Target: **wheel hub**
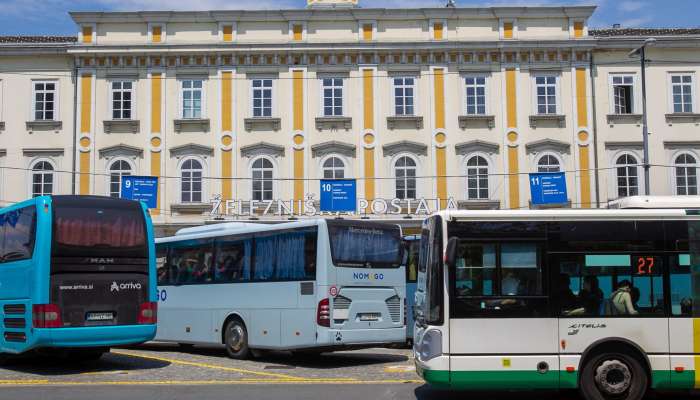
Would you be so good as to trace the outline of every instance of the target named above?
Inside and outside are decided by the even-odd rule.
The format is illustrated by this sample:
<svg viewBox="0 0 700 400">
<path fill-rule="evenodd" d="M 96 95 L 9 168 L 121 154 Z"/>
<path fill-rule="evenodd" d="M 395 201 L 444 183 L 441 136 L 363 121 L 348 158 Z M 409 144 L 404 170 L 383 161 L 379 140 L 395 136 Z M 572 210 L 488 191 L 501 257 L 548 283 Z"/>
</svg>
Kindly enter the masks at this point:
<svg viewBox="0 0 700 400">
<path fill-rule="evenodd" d="M 614 396 L 623 394 L 630 388 L 632 381 L 632 375 L 628 366 L 624 363 L 622 361 L 613 359 L 604 361 L 596 370 L 595 379 L 598 388 L 605 394 Z"/>
<path fill-rule="evenodd" d="M 244 334 L 243 329 L 239 326 L 233 326 L 230 330 L 230 335 L 229 346 L 233 351 L 237 352 L 241 349 L 243 342 L 244 338 Z"/>
</svg>

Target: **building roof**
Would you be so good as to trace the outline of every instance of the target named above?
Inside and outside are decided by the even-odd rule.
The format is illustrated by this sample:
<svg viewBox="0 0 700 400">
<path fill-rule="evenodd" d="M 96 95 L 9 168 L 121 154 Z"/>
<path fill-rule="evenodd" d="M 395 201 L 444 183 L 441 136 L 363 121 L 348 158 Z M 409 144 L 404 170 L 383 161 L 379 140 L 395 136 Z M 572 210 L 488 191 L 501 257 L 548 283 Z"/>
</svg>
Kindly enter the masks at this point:
<svg viewBox="0 0 700 400">
<path fill-rule="evenodd" d="M 15 43 L 17 44 L 26 43 L 30 44 L 35 43 L 39 44 L 50 43 L 73 43 L 77 42 L 77 36 L 24 36 L 16 35 L 18 36 L 0 36 L 0 43 L 8 43 L 12 44 Z"/>
<path fill-rule="evenodd" d="M 611 28 L 607 29 L 589 29 L 589 35 L 593 37 L 603 38 L 614 37 L 640 37 L 663 36 L 689 36 L 700 35 L 700 28 Z"/>
</svg>

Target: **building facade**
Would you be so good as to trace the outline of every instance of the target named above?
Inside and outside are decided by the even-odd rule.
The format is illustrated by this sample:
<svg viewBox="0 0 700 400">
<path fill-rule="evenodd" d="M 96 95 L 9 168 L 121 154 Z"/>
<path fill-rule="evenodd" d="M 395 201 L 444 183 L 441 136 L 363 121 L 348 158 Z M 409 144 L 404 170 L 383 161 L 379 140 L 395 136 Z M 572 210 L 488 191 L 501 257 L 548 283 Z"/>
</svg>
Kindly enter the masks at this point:
<svg viewBox="0 0 700 400">
<path fill-rule="evenodd" d="M 119 196 L 122 175 L 159 176 L 159 208 L 152 210 L 155 222 L 164 226 L 199 223 L 212 217 L 212 203 L 219 218 L 285 219 L 319 214 L 320 179 L 357 179 L 358 215 L 391 218 L 424 214 L 440 208 L 532 208 L 528 172 L 566 172 L 568 207 L 605 207 L 608 201 L 643 192 L 640 61 L 627 56 L 650 36 L 658 40 L 648 51 L 647 82 L 651 159 L 651 195 L 696 195 L 700 142 L 695 135 L 700 119 L 696 103 L 699 37 L 694 31 L 588 30 L 588 21 L 595 7 L 520 7 L 404 9 L 361 9 L 352 1 L 318 1 L 309 9 L 264 11 L 70 13 L 78 28 L 77 38 L 0 38 L 0 198 L 5 204 L 41 194 L 74 193 Z"/>
</svg>

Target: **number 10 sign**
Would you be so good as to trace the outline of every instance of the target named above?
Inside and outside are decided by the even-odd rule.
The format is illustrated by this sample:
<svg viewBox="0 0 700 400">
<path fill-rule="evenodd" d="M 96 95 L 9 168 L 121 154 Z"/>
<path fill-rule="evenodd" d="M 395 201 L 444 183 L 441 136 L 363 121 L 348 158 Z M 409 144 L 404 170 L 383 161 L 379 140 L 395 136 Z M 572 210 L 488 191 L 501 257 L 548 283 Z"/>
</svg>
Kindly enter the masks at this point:
<svg viewBox="0 0 700 400">
<path fill-rule="evenodd" d="M 320 211 L 329 212 L 355 212 L 357 203 L 356 196 L 356 181 L 353 179 L 341 179 L 337 180 L 321 180 L 321 196 Z"/>
</svg>

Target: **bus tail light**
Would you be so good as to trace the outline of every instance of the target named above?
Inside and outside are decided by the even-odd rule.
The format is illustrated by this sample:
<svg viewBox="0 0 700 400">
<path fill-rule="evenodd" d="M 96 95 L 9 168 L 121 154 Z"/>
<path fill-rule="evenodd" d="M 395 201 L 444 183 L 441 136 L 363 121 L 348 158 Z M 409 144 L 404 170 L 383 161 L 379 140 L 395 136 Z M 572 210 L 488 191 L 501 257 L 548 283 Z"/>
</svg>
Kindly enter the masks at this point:
<svg viewBox="0 0 700 400">
<path fill-rule="evenodd" d="M 317 316 L 317 325 L 325 327 L 330 327 L 330 304 L 328 298 L 324 298 L 318 303 Z"/>
<path fill-rule="evenodd" d="M 137 319 L 138 324 L 157 324 L 157 302 L 147 302 L 141 304 L 139 308 L 138 321 Z"/>
<path fill-rule="evenodd" d="M 32 322 L 34 328 L 59 328 L 63 326 L 61 318 L 60 308 L 56 305 L 52 304 L 35 304 L 32 308 Z"/>
</svg>

